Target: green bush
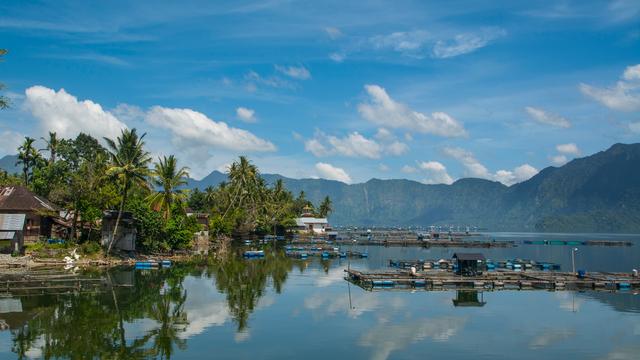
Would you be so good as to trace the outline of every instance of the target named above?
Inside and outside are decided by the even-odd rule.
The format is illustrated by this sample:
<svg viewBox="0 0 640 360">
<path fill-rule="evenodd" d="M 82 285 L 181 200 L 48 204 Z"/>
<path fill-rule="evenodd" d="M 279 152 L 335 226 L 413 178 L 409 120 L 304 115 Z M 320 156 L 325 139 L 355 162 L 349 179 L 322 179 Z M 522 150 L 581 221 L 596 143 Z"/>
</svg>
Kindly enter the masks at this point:
<svg viewBox="0 0 640 360">
<path fill-rule="evenodd" d="M 95 254 L 101 251 L 102 249 L 101 245 L 97 242 L 92 241 L 90 242 L 85 242 L 85 243 L 81 245 L 81 252 L 86 255 L 90 255 Z"/>
</svg>

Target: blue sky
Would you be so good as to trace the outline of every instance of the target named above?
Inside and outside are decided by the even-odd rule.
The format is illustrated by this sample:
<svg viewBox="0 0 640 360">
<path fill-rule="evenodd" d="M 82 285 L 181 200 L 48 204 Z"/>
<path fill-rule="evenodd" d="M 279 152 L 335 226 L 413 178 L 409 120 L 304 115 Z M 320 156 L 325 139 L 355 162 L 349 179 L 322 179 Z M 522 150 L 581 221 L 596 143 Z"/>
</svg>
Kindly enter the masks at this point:
<svg viewBox="0 0 640 360">
<path fill-rule="evenodd" d="M 0 4 L 0 47 L 10 50 L 0 65 L 0 80 L 7 85 L 4 94 L 12 99 L 12 109 L 0 112 L 0 155 L 11 154 L 24 135 L 42 137 L 51 128 L 67 138 L 83 131 L 98 137 L 116 135 L 124 126 L 148 132 L 148 149 L 155 155 L 175 153 L 197 179 L 216 169 L 222 169 L 241 153 L 247 155 L 265 172 L 295 177 L 319 177 L 359 183 L 372 178 L 407 178 L 429 183 L 449 183 L 461 177 L 480 177 L 511 184 L 529 178 L 539 170 L 608 148 L 615 142 L 633 143 L 640 139 L 640 2 L 619 0 L 615 1 L 462 2 L 392 1 L 246 1 L 224 2 L 198 1 L 166 2 L 5 1 Z"/>
</svg>

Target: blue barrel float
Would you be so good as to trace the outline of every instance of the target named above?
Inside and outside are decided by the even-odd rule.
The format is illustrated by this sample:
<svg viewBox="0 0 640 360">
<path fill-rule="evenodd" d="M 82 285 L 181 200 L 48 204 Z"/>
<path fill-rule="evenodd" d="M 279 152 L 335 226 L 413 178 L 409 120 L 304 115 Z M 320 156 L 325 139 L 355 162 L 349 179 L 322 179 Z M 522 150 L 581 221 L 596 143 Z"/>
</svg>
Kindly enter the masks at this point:
<svg viewBox="0 0 640 360">
<path fill-rule="evenodd" d="M 248 250 L 243 253 L 243 256 L 246 258 L 259 258 L 264 257 L 264 251 L 262 250 Z"/>
</svg>

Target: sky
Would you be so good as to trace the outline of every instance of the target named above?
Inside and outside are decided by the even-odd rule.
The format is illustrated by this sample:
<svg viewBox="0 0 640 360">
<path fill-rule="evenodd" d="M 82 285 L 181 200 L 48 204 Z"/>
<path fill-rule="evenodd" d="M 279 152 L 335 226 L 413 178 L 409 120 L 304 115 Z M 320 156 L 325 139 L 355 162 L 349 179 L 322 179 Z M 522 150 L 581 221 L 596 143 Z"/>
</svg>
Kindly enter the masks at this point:
<svg viewBox="0 0 640 360">
<path fill-rule="evenodd" d="M 214 170 L 223 170 L 240 155 L 246 155 L 265 173 L 276 173 L 295 178 L 327 178 L 354 184 L 372 179 L 405 178 L 432 184 L 449 184 L 462 177 L 480 177 L 509 185 L 528 179 L 542 169 L 606 149 L 615 143 L 632 143 L 640 141 L 640 4 L 637 0 L 516 2 L 512 1 L 232 1 L 5 1 L 0 4 L 0 47 L 9 50 L 0 64 L 0 81 L 7 86 L 1 93 L 11 99 L 11 109 L 0 111 L 0 156 L 12 154 L 25 136 L 40 138 L 52 130 L 66 139 L 84 131 L 98 138 L 117 136 L 124 127 L 146 132 L 146 146 L 154 157 L 173 154 L 199 179 Z"/>
</svg>

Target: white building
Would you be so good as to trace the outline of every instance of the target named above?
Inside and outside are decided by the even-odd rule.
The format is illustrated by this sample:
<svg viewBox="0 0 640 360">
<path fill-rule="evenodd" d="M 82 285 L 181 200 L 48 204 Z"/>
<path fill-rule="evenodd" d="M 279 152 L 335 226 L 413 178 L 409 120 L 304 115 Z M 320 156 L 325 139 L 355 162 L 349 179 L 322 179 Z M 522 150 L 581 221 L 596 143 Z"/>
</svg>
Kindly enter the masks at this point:
<svg viewBox="0 0 640 360">
<path fill-rule="evenodd" d="M 316 234 L 324 234 L 329 227 L 328 222 L 326 218 L 319 218 L 308 216 L 303 216 L 295 219 L 297 229 L 301 231 L 305 231 L 309 233 Z"/>
</svg>

